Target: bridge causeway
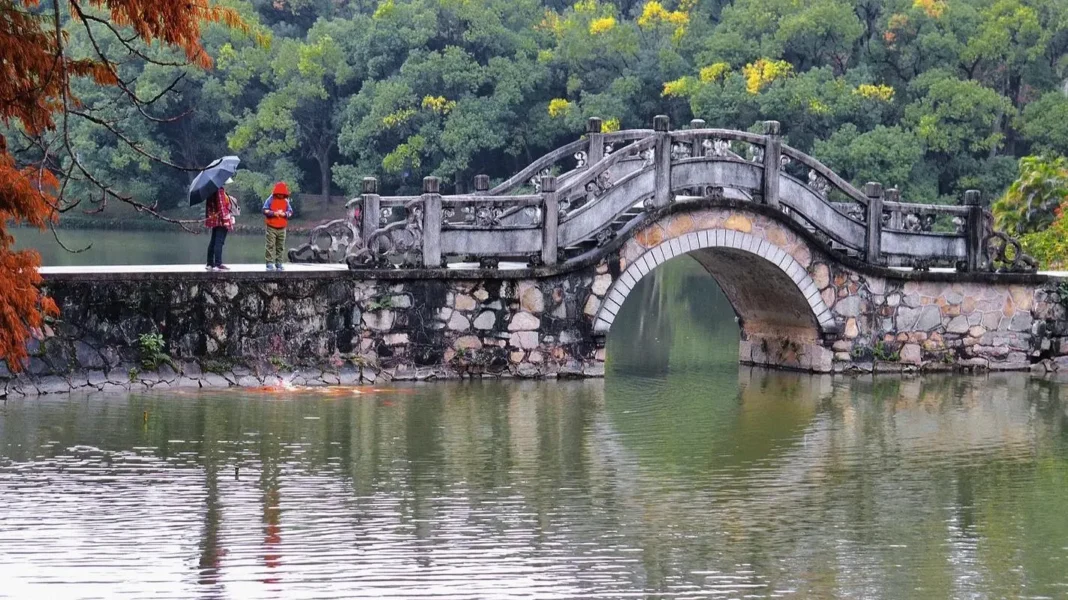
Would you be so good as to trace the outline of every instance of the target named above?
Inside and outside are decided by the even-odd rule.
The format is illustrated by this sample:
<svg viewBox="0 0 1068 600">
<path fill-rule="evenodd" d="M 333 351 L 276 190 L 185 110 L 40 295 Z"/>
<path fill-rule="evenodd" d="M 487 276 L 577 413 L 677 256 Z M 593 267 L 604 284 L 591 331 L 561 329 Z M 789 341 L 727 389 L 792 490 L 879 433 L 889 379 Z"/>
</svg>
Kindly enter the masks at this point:
<svg viewBox="0 0 1068 600">
<path fill-rule="evenodd" d="M 617 314 L 638 282 L 665 262 L 684 255 L 697 262 L 720 284 L 740 324 L 739 358 L 742 363 L 817 372 L 895 372 L 964 369 L 1068 371 L 1068 279 L 1057 273 L 1039 273 L 1015 240 L 997 230 L 977 191 L 966 192 L 957 207 L 903 203 L 897 190 L 872 182 L 859 190 L 813 158 L 783 143 L 779 123 L 765 122 L 763 134 L 708 128 L 700 120 L 673 132 L 665 116 L 655 118 L 653 128 L 603 133 L 599 119 L 590 120 L 584 137 L 547 154 L 496 186 L 484 175 L 475 176 L 473 194 L 443 195 L 438 178 L 425 177 L 420 196 L 380 196 L 375 178 L 364 179 L 362 194 L 348 203 L 361 211 L 316 227 L 307 243 L 289 251 L 295 267 L 282 273 L 243 269 L 228 273 L 44 270 L 45 287 L 61 307 L 62 316 L 32 343 L 29 374 L 17 378 L 0 370 L 0 395 L 52 390 L 264 384 L 288 374 L 310 383 L 468 377 L 595 377 L 604 374 L 605 342 Z M 140 335 L 160 333 L 176 367 L 164 366 L 165 377 L 141 374 Z"/>
</svg>

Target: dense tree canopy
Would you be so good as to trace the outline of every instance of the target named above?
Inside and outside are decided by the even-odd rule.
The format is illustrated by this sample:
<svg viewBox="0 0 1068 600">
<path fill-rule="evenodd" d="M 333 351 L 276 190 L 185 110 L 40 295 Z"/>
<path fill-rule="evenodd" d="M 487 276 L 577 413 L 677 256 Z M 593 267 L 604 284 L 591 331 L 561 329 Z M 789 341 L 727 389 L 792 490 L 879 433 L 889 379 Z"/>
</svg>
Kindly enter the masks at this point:
<svg viewBox="0 0 1068 600">
<path fill-rule="evenodd" d="M 170 113 L 190 112 L 186 118 L 164 123 L 131 119 L 128 125 L 147 153 L 185 164 L 200 164 L 226 152 L 240 153 L 244 168 L 237 186 L 255 197 L 278 176 L 292 179 L 298 189 L 313 193 L 354 194 L 363 176 L 377 175 L 386 191 L 412 192 L 424 175 L 435 174 L 462 190 L 479 171 L 502 178 L 538 155 L 580 134 L 585 117 L 600 116 L 612 126 L 646 127 L 654 114 L 667 112 L 678 125 L 700 117 L 713 126 L 747 129 L 765 118 L 782 121 L 788 143 L 816 155 L 857 183 L 872 179 L 902 188 L 905 201 L 954 202 L 964 188 L 979 187 L 989 197 L 1000 196 L 1017 175 L 1016 159 L 1032 154 L 1068 155 L 1068 3 L 1031 0 L 351 0 L 347 2 L 227 0 L 254 29 L 271 37 L 270 44 L 257 44 L 253 36 L 216 26 L 205 27 L 202 44 L 218 66 L 209 73 L 186 67 L 186 75 L 164 100 Z M 76 134 L 86 154 L 121 190 L 169 206 L 177 203 L 188 174 L 153 162 L 85 121 Z M 123 66 L 144 96 L 160 92 L 174 72 L 162 66 L 132 61 Z M 86 93 L 87 104 L 107 104 L 106 93 Z"/>
</svg>

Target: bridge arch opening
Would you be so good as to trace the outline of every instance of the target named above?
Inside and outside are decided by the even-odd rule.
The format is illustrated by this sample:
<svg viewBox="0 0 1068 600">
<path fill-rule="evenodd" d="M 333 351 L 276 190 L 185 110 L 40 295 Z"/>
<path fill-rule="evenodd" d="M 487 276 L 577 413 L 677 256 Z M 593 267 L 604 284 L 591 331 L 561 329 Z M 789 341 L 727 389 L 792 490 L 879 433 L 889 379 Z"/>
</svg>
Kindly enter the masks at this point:
<svg viewBox="0 0 1068 600">
<path fill-rule="evenodd" d="M 595 317 L 595 331 L 607 336 L 624 303 L 640 281 L 676 257 L 686 256 L 694 261 L 717 282 L 737 318 L 740 330 L 739 359 L 745 363 L 820 370 L 829 369 L 831 353 L 821 345 L 823 333 L 834 326 L 833 318 L 810 274 L 789 252 L 749 233 L 727 229 L 712 229 L 687 233 L 653 246 L 631 261 L 613 281 Z"/>
</svg>

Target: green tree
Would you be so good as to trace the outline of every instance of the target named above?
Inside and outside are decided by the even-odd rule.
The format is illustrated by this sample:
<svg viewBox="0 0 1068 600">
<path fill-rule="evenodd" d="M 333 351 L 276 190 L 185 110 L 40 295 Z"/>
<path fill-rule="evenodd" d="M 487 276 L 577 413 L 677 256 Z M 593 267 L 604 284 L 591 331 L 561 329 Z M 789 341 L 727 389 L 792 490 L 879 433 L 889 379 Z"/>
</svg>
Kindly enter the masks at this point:
<svg viewBox="0 0 1068 600">
<path fill-rule="evenodd" d="M 1032 145 L 1032 151 L 1039 153 L 1054 153 L 1068 157 L 1068 95 L 1059 91 L 1051 91 L 1044 94 L 1037 100 L 1027 105 L 1023 111 L 1020 126 L 1020 131 L 1024 139 Z"/>
<path fill-rule="evenodd" d="M 325 196 L 329 196 L 332 188 L 332 168 L 337 149 L 341 112 L 344 100 L 358 84 L 360 74 L 351 62 L 352 53 L 340 41 L 357 35 L 358 28 L 353 21 L 319 21 L 308 33 L 305 41 L 283 40 L 276 44 L 266 70 L 259 74 L 260 80 L 269 91 L 260 100 L 255 111 L 247 112 L 229 137 L 230 147 L 236 152 L 248 151 L 254 158 L 265 161 L 287 156 L 313 161 L 318 170 L 318 190 Z"/>
<path fill-rule="evenodd" d="M 1068 158 L 1056 157 L 1032 156 L 1021 159 L 1019 177 L 1009 188 L 1005 195 L 993 205 L 993 212 L 998 226 L 1016 234 L 1032 233 L 1047 228 L 1055 219 L 1055 210 L 1068 200 Z"/>
<path fill-rule="evenodd" d="M 826 140 L 815 142 L 814 155 L 841 175 L 858 186 L 870 181 L 878 181 L 887 187 L 896 186 L 901 189 L 903 201 L 927 203 L 935 202 L 937 198 L 936 182 L 923 159 L 925 153 L 924 144 L 914 132 L 897 126 L 892 127 L 878 126 L 871 131 L 861 133 L 855 125 L 846 123 Z"/>
</svg>

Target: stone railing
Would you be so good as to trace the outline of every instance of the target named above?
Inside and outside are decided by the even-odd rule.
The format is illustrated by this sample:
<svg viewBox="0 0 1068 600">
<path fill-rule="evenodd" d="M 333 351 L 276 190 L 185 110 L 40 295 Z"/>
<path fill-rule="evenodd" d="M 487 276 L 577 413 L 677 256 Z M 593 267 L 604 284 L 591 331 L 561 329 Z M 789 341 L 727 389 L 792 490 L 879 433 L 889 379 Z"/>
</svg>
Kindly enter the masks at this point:
<svg viewBox="0 0 1068 600">
<path fill-rule="evenodd" d="M 901 202 L 899 192 L 873 182 L 858 189 L 815 158 L 783 144 L 779 122 L 765 121 L 763 134 L 707 127 L 696 119 L 685 129 L 671 132 L 667 116 L 657 116 L 651 129 L 602 133 L 600 119 L 590 119 L 584 137 L 543 156 L 507 180 L 492 188 L 488 176 L 476 175 L 473 195 L 441 195 L 439 178 L 425 177 L 421 196 L 379 197 L 377 179 L 365 178 L 361 196 L 348 202 L 361 207 L 359 223 L 350 218 L 333 221 L 314 229 L 308 243 L 290 252 L 293 261 L 347 262 L 351 268 L 438 268 L 450 262 L 479 260 L 486 267 L 501 261 L 515 261 L 535 266 L 563 263 L 607 243 L 629 222 L 676 203 L 711 198 L 735 198 L 771 207 L 821 239 L 828 249 L 877 266 L 954 267 L 962 271 L 1032 271 L 1034 263 L 1011 237 L 996 231 L 975 190 L 967 192 L 960 207 Z"/>
</svg>

